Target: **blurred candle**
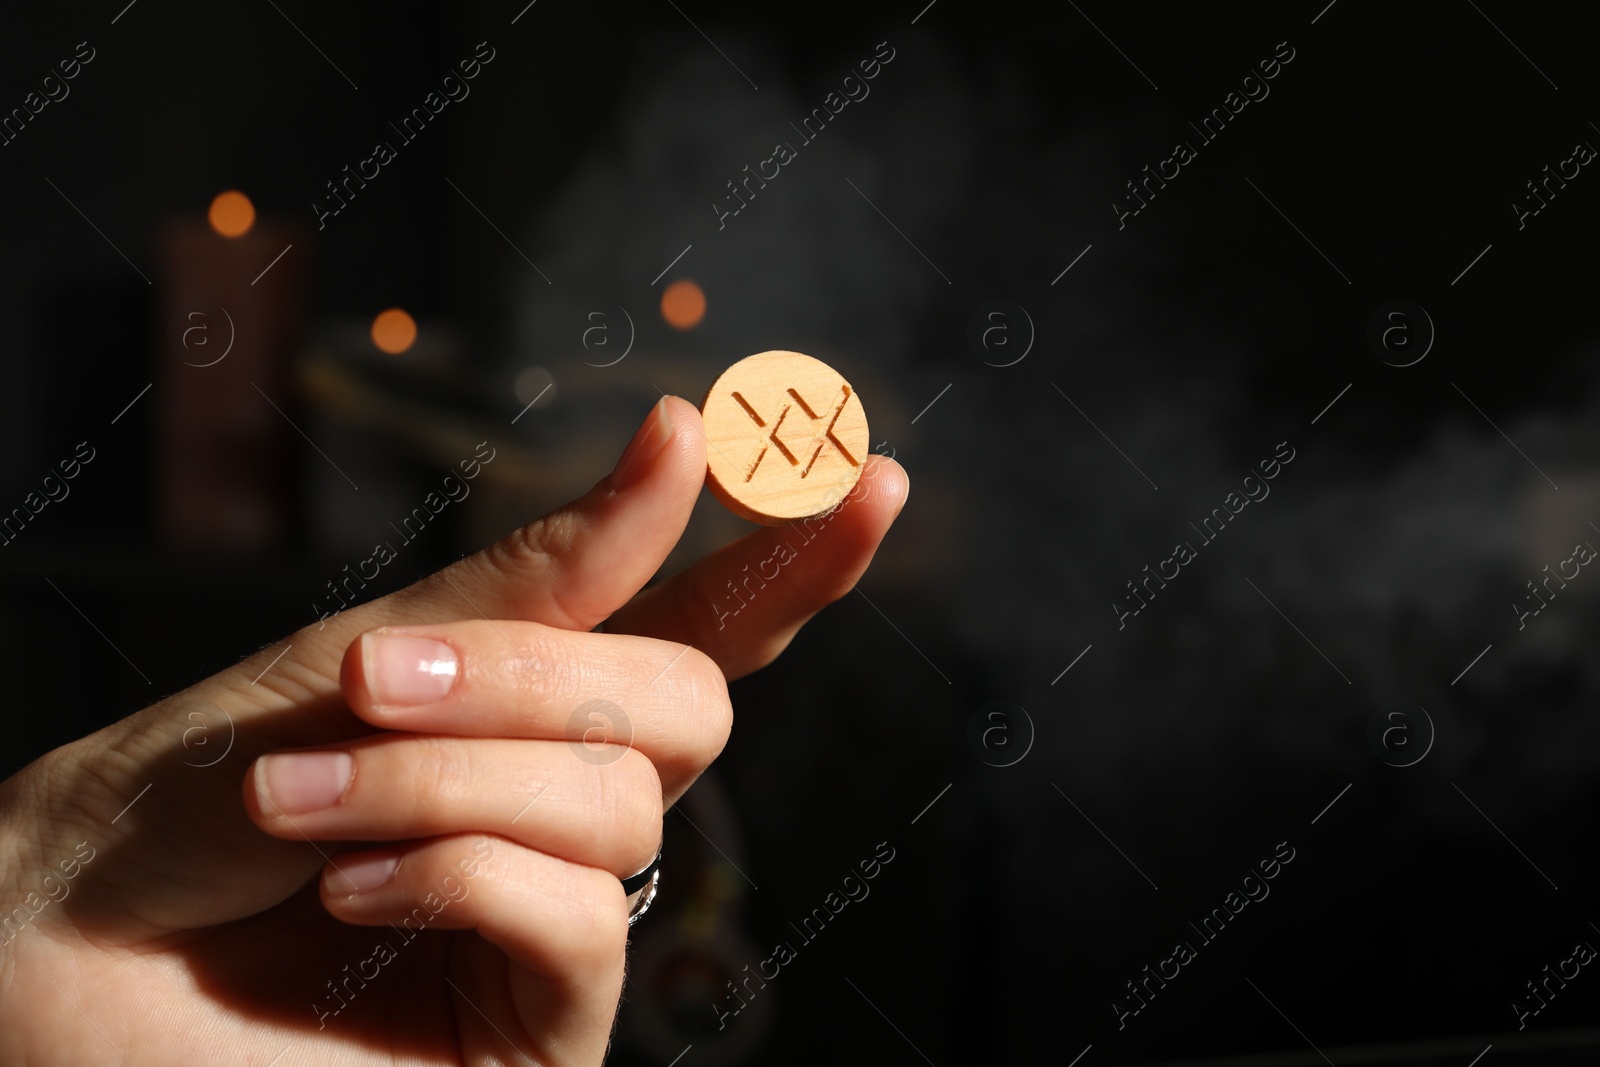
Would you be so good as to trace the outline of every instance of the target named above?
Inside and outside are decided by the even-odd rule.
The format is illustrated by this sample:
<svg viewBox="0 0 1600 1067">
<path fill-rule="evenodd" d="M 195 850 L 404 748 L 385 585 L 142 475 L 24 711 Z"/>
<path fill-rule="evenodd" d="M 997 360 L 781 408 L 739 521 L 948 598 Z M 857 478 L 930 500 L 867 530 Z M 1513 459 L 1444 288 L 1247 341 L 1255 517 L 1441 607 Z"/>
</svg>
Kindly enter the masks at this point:
<svg viewBox="0 0 1600 1067">
<path fill-rule="evenodd" d="M 300 224 L 258 216 L 245 194 L 229 190 L 217 196 L 208 209 L 166 224 L 159 235 L 155 399 L 157 407 L 158 536 L 168 549 L 254 556 L 287 548 L 295 531 L 294 484 L 297 450 L 304 445 L 290 419 L 300 424 L 291 373 L 292 359 L 303 338 L 310 233 Z"/>
</svg>

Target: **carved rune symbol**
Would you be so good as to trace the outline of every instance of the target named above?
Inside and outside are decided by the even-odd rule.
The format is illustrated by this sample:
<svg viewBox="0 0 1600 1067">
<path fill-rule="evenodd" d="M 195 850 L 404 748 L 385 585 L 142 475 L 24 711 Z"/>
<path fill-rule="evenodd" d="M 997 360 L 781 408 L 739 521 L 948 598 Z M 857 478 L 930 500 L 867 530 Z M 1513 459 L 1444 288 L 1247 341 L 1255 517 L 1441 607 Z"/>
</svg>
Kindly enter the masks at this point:
<svg viewBox="0 0 1600 1067">
<path fill-rule="evenodd" d="M 830 414 L 822 414 L 813 410 L 793 387 L 786 390 L 793 403 L 785 403 L 754 460 L 747 469 L 744 480 L 751 481 L 769 449 L 769 445 L 776 448 L 791 465 L 797 467 L 802 464 L 796 453 L 803 455 L 809 451 L 810 456 L 800 473 L 801 479 L 807 476 L 826 445 L 831 442 L 837 452 L 854 468 L 860 465 L 834 434 L 834 427 L 851 395 L 850 386 L 841 384 L 841 398 Z M 780 438 L 779 434 L 795 405 L 811 420 L 810 436 L 794 451 Z M 733 391 L 730 395 L 744 410 L 758 427 L 766 428 L 767 423 L 738 391 Z M 819 431 L 818 426 L 825 418 L 827 424 Z"/>
</svg>

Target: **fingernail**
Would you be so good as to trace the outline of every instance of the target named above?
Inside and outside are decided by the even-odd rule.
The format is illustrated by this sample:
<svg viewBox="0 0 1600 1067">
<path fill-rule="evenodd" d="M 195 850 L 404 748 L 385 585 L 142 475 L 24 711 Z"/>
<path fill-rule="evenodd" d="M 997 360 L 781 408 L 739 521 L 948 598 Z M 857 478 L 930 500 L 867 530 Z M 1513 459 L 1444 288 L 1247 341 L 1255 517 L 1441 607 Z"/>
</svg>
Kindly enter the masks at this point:
<svg viewBox="0 0 1600 1067">
<path fill-rule="evenodd" d="M 262 757 L 256 764 L 256 785 L 258 790 L 268 798 L 271 807 L 286 815 L 300 814 L 323 809 L 335 803 L 344 793 L 350 782 L 353 766 L 350 754 L 343 752 L 307 752 L 278 754 Z"/>
<path fill-rule="evenodd" d="M 459 661 L 455 652 L 449 645 L 436 640 L 399 634 L 368 633 L 361 636 L 364 675 L 371 699 L 378 706 L 412 706 L 438 701 L 448 694 L 458 674 Z"/>
<path fill-rule="evenodd" d="M 360 893 L 369 891 L 385 884 L 392 879 L 399 864 L 399 857 L 392 855 L 384 857 L 371 857 L 337 863 L 335 869 L 328 877 L 328 888 L 337 893 Z"/>
<path fill-rule="evenodd" d="M 658 403 L 628 445 L 610 478 L 613 490 L 621 491 L 636 483 L 648 470 L 673 436 L 674 425 L 665 395 Z"/>
</svg>

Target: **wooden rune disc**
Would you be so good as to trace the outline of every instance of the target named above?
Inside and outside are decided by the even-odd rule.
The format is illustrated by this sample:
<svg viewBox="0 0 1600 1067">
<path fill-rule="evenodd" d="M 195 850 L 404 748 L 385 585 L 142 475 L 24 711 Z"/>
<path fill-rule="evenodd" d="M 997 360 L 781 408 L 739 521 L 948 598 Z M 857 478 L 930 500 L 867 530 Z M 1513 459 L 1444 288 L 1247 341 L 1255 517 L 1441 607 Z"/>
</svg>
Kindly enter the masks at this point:
<svg viewBox="0 0 1600 1067">
<path fill-rule="evenodd" d="M 856 485 L 871 442 L 861 398 L 837 371 L 813 357 L 790 351 L 770 351 L 746 357 L 725 370 L 712 386 L 701 406 L 708 446 L 708 486 L 723 504 L 739 516 L 767 526 L 818 516 L 843 501 Z"/>
</svg>

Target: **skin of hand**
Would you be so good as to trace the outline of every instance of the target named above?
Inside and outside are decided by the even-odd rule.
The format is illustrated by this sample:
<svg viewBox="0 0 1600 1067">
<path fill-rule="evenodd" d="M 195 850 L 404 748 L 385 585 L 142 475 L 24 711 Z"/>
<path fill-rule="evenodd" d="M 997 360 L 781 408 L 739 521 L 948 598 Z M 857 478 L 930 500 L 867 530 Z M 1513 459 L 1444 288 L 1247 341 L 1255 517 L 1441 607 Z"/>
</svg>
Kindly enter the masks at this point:
<svg viewBox="0 0 1600 1067">
<path fill-rule="evenodd" d="M 618 880 L 649 863 L 661 838 L 661 816 L 723 749 L 733 720 L 725 682 L 770 663 L 814 613 L 852 589 L 905 501 L 910 483 L 893 459 L 869 457 L 856 488 L 818 533 L 734 617 L 718 618 L 727 584 L 772 558 L 789 527 L 761 529 L 644 590 L 682 533 L 706 475 L 706 443 L 697 409 L 670 396 L 653 407 L 612 472 L 583 497 L 416 584 L 308 627 L 222 672 L 32 763 L 0 788 L 0 1062 L 32 1065 L 219 1062 L 263 1064 L 600 1064 L 606 1053 L 623 985 L 629 903 Z M 587 701 L 606 701 L 625 710 L 626 727 L 583 712 Z"/>
</svg>

